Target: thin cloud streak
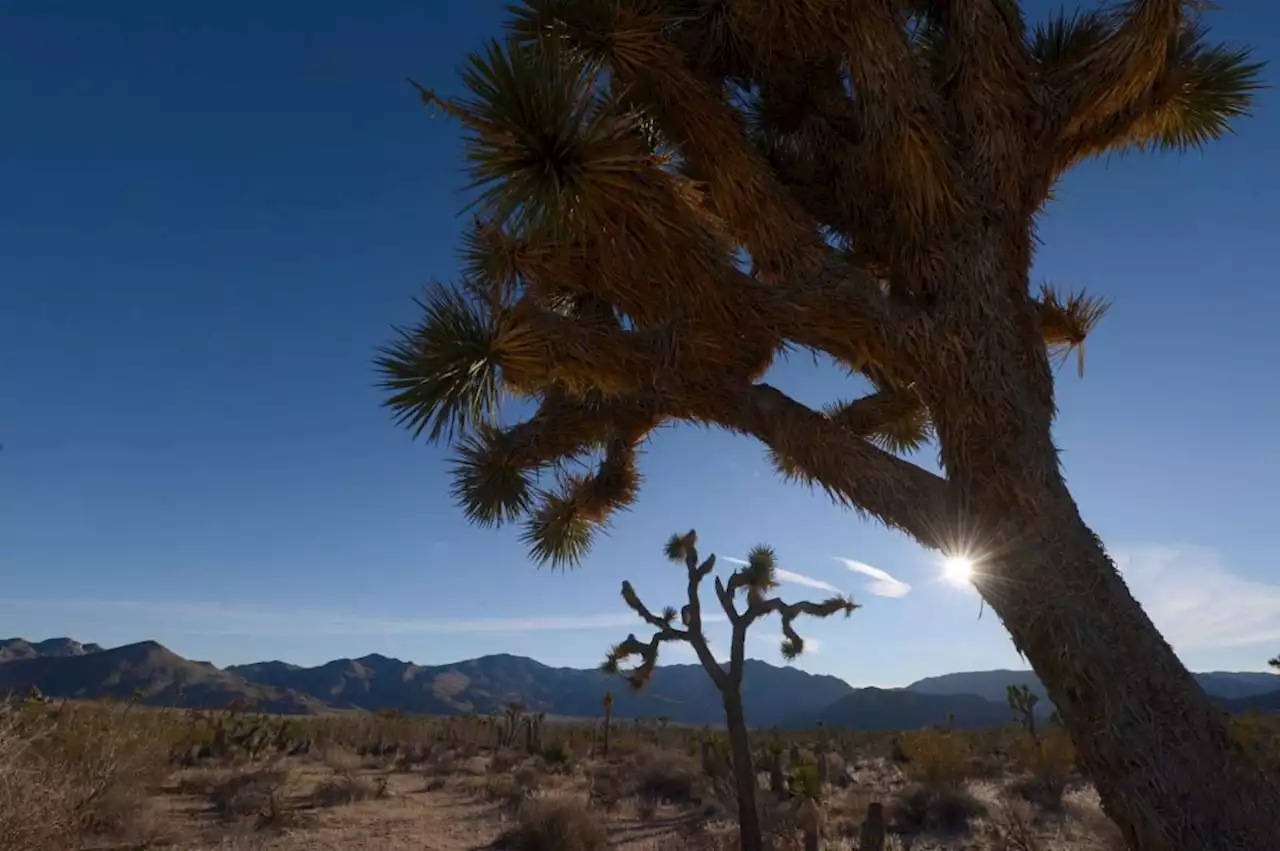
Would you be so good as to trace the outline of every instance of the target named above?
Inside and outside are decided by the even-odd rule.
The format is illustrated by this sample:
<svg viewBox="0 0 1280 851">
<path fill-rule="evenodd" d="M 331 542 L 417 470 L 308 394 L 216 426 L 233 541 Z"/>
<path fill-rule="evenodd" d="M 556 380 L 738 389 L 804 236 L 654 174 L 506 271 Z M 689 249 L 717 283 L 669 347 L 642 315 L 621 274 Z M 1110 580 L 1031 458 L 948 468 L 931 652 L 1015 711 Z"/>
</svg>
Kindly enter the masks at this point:
<svg viewBox="0 0 1280 851">
<path fill-rule="evenodd" d="M 843 563 L 848 570 L 867 576 L 874 580 L 867 585 L 867 591 L 873 595 L 892 598 L 900 598 L 906 596 L 911 590 L 911 586 L 907 583 L 897 579 L 885 571 L 870 565 L 855 560 L 842 557 L 835 557 L 837 561 Z"/>
<path fill-rule="evenodd" d="M 22 601 L 4 600 L 0 606 L 74 614 L 82 612 L 89 616 L 100 616 L 108 612 L 146 621 L 153 626 L 166 625 L 170 631 L 188 634 L 259 636 L 382 635 L 507 633 L 626 629 L 642 624 L 634 614 L 626 612 L 538 618 L 424 618 L 404 619 L 357 616 L 337 612 L 284 609 L 254 604 L 233 604 L 181 601 Z M 718 622 L 724 617 L 706 616 L 703 621 Z"/>
<path fill-rule="evenodd" d="M 842 592 L 834 585 L 818 579 L 778 568 L 775 572 L 776 577 L 781 581 L 827 591 L 837 595 Z"/>
<path fill-rule="evenodd" d="M 1243 577 L 1232 570 L 1218 550 L 1187 545 L 1115 547 L 1113 556 L 1126 582 L 1153 621 L 1177 651 L 1221 649 L 1261 645 L 1264 650 L 1280 645 L 1280 584 Z"/>
<path fill-rule="evenodd" d="M 836 594 L 843 593 L 837 586 L 819 579 L 780 568 L 775 568 L 775 578 L 780 582 L 800 585 L 830 592 Z M 745 560 L 733 557 L 725 556 L 720 559 L 745 566 L 749 563 Z"/>
</svg>

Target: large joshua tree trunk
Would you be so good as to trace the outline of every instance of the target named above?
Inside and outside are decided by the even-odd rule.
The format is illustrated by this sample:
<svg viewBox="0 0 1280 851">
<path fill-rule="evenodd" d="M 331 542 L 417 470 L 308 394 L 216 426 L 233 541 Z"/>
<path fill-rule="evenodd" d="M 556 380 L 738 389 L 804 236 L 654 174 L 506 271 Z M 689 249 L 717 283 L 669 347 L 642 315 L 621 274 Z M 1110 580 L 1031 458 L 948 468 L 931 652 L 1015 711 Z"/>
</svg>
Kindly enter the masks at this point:
<svg viewBox="0 0 1280 851">
<path fill-rule="evenodd" d="M 983 591 L 1044 683 L 1077 747 L 1082 771 L 1094 781 L 1107 812 L 1121 828 L 1130 847 L 1142 851 L 1213 849 L 1240 851 L 1280 847 L 1280 796 L 1230 738 L 1224 714 L 1216 709 L 1129 592 L 1095 535 L 1081 520 L 1069 496 L 1061 489 L 1035 512 L 1035 539 L 1001 557 Z"/>
<path fill-rule="evenodd" d="M 1046 687 L 1076 745 L 1083 772 L 1094 781 L 1106 811 L 1121 828 L 1130 847 L 1142 851 L 1264 851 L 1280 844 L 1280 792 L 1245 755 L 1229 734 L 1225 714 L 1215 708 L 1132 595 L 1097 537 L 1084 523 L 1062 477 L 1050 430 L 1053 408 L 1053 379 L 1043 348 L 1028 341 L 1036 332 L 1033 315 L 1005 293 L 1025 291 L 1026 264 L 1021 250 L 1002 259 L 999 251 L 978 252 L 953 266 L 975 277 L 964 284 L 987 297 L 968 304 L 994 332 L 972 337 L 959 323 L 954 331 L 971 351 L 967 358 L 941 356 L 924 392 L 940 391 L 933 401 L 941 454 L 973 531 L 958 534 L 954 545 L 973 547 L 978 563 L 974 581 Z"/>
</svg>

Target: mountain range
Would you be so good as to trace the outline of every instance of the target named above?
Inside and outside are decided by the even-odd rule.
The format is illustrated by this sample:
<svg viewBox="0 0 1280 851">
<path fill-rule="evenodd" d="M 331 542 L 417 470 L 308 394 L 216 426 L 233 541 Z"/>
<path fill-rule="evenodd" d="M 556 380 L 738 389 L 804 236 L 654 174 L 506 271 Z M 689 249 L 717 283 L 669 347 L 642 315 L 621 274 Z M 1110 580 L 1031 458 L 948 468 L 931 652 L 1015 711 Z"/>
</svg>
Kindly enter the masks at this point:
<svg viewBox="0 0 1280 851">
<path fill-rule="evenodd" d="M 489 714 L 518 698 L 528 709 L 566 717 L 599 717 L 605 692 L 613 692 L 615 718 L 666 718 L 675 724 L 716 724 L 723 720 L 716 690 L 699 665 L 659 666 L 645 690 L 632 693 L 620 679 L 592 670 L 551 667 L 521 656 L 495 655 L 439 666 L 422 666 L 375 654 L 306 668 L 275 660 L 220 668 L 209 663 L 187 659 L 152 641 L 108 649 L 62 637 L 34 643 L 18 639 L 0 640 L 0 694 L 25 693 L 33 687 L 52 699 L 131 698 L 136 694 L 147 705 L 218 709 L 237 699 L 268 712 L 284 714 L 393 710 L 416 714 Z M 744 680 L 744 702 L 749 721 L 757 727 L 808 728 L 818 723 L 868 731 L 912 729 L 939 723 L 950 716 L 955 728 L 970 729 L 1003 725 L 1013 720 L 1004 698 L 1009 684 L 1024 684 L 1043 697 L 1044 688 L 1030 671 L 998 670 L 948 674 L 919 681 L 898 689 L 855 688 L 839 678 L 748 660 Z M 1195 675 L 1206 692 L 1227 711 L 1280 711 L 1280 674 L 1213 672 Z M 1045 698 L 1038 708 L 1047 714 L 1052 709 Z"/>
</svg>

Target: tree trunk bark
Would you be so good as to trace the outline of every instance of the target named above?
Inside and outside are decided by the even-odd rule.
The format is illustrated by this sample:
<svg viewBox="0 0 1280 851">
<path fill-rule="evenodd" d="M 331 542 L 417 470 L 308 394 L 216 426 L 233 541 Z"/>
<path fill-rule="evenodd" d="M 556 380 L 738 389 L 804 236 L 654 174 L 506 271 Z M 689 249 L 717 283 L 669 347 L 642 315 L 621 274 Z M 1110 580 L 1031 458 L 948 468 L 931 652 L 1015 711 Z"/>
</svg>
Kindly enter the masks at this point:
<svg viewBox="0 0 1280 851">
<path fill-rule="evenodd" d="M 756 778 L 741 695 L 735 686 L 731 685 L 723 691 L 722 695 L 732 759 L 739 815 L 741 851 L 762 851 L 762 837 L 756 800 Z"/>
<path fill-rule="evenodd" d="M 1230 736 L 1226 714 L 1214 706 L 1133 597 L 1101 545 L 1066 498 L 1059 521 L 993 564 L 990 575 L 978 580 L 984 595 L 1044 684 L 1076 746 L 1082 771 L 1095 783 L 1105 809 L 1135 851 L 1273 851 L 1280 846 L 1280 790 Z"/>
<path fill-rule="evenodd" d="M 937 349 L 922 387 L 935 418 L 941 459 L 964 514 L 963 527 L 946 534 L 978 561 L 974 582 L 1044 684 L 1076 746 L 1082 770 L 1096 786 L 1105 809 L 1135 851 L 1274 851 L 1280 847 L 1280 790 L 1231 738 L 1225 714 L 1217 710 L 1135 600 L 1096 536 L 1083 522 L 1063 478 L 1050 430 L 1055 411 L 1053 375 L 1034 308 L 1028 297 L 1029 234 L 1000 232 L 999 216 L 991 215 L 986 230 L 958 250 L 950 266 L 958 278 L 938 292 L 938 312 L 952 345 Z"/>
</svg>

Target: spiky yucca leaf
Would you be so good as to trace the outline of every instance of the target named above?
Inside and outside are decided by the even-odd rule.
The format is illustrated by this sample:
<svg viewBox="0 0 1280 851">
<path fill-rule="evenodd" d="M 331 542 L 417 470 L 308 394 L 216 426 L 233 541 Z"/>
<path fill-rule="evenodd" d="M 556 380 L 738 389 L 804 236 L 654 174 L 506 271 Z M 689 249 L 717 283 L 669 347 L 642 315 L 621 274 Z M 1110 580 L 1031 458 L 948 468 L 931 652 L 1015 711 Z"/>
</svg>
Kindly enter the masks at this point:
<svg viewBox="0 0 1280 851">
<path fill-rule="evenodd" d="M 1085 366 L 1084 347 L 1086 339 L 1109 310 L 1110 304 L 1104 299 L 1089 295 L 1085 290 L 1063 297 L 1046 284 L 1041 290 L 1040 307 L 1040 323 L 1043 336 L 1052 356 L 1059 361 L 1066 358 L 1072 351 L 1076 352 L 1078 361 L 1078 373 L 1083 376 Z"/>
<path fill-rule="evenodd" d="M 481 190 L 476 203 L 491 224 L 518 233 L 574 234 L 598 233 L 613 209 L 630 209 L 641 199 L 651 200 L 660 189 L 653 182 L 655 160 L 638 131 L 638 116 L 597 93 L 598 67 L 554 38 L 530 43 L 490 43 L 484 53 L 473 56 L 461 79 L 473 96 L 450 105 L 470 131 L 468 154 L 472 182 L 468 188 Z"/>
<path fill-rule="evenodd" d="M 1086 11 L 1076 10 L 1070 13 L 1063 9 L 1053 14 L 1048 21 L 1038 24 L 1033 30 L 1028 40 L 1030 50 L 1033 57 L 1045 67 L 1060 67 L 1080 59 L 1098 46 L 1111 30 L 1111 25 L 1104 14 L 1095 10 Z"/>
<path fill-rule="evenodd" d="M 1144 120 L 1138 122 L 1129 141 L 1130 146 L 1141 148 L 1151 147 L 1180 151 L 1199 148 L 1231 132 L 1231 122 L 1249 115 L 1254 93 L 1263 88 L 1260 78 L 1264 63 L 1251 61 L 1251 51 L 1207 42 L 1207 30 L 1194 26 L 1180 33 L 1173 46 L 1171 64 L 1174 69 L 1170 82 L 1171 94 Z"/>
<path fill-rule="evenodd" d="M 524 0 L 523 4 L 507 6 L 511 17 L 506 27 L 514 39 L 526 44 L 545 43 L 553 38 L 565 44 L 580 45 L 595 58 L 602 59 L 607 53 L 609 38 L 616 25 L 616 4 L 591 0 Z"/>
<path fill-rule="evenodd" d="M 532 511 L 527 518 L 521 540 L 528 547 L 531 560 L 540 565 L 548 565 L 553 569 L 565 569 L 577 566 L 589 551 L 594 534 L 598 525 L 584 518 L 571 498 L 562 494 L 547 492 L 542 495 L 542 503 Z"/>
<path fill-rule="evenodd" d="M 776 551 L 770 546 L 762 544 L 752 548 L 747 557 L 747 564 L 743 569 L 743 573 L 750 588 L 761 591 L 776 587 L 777 583 L 776 578 L 777 558 Z"/>
<path fill-rule="evenodd" d="M 682 562 L 686 559 L 689 549 L 696 545 L 696 533 L 693 529 L 684 534 L 673 533 L 664 546 L 664 554 L 667 559 L 673 562 Z"/>
<path fill-rule="evenodd" d="M 620 664 L 623 658 L 623 651 L 620 645 L 613 645 L 608 652 L 604 661 L 599 668 L 602 673 L 613 675 L 619 674 L 620 669 Z M 606 702 L 612 703 L 612 695 L 606 692 Z"/>
<path fill-rule="evenodd" d="M 804 648 L 804 643 L 803 639 L 797 636 L 794 640 L 790 638 L 783 639 L 780 646 L 781 654 L 785 661 L 790 662 L 802 655 Z"/>
<path fill-rule="evenodd" d="M 461 253 L 465 279 L 473 284 L 477 292 L 490 297 L 490 303 L 505 306 L 510 303 L 518 289 L 520 280 L 520 253 L 524 247 L 518 239 L 500 227 L 478 220 L 463 233 Z"/>
<path fill-rule="evenodd" d="M 504 433 L 492 426 L 482 425 L 474 434 L 468 435 L 459 444 L 452 470 L 454 482 L 452 490 L 455 500 L 463 509 L 468 520 L 482 526 L 498 525 L 515 520 L 527 513 L 532 505 L 532 475 L 503 450 Z"/>
<path fill-rule="evenodd" d="M 884 391 L 854 400 L 829 405 L 823 410 L 829 418 L 888 451 L 905 454 L 921 448 L 932 436 L 932 423 L 927 409 L 915 395 L 904 391 Z"/>
<path fill-rule="evenodd" d="M 380 387 L 393 393 L 383 404 L 393 410 L 397 423 L 407 426 L 416 438 L 425 431 L 430 442 L 452 439 L 454 435 L 487 422 L 497 413 L 503 394 L 498 358 L 499 346 L 495 320 L 487 305 L 461 290 L 437 287 L 418 303 L 424 315 L 415 327 L 396 329 L 398 339 L 381 350 L 374 363 L 383 376 Z"/>
</svg>

